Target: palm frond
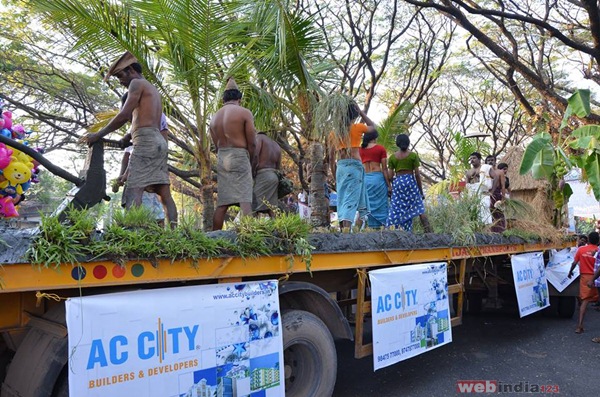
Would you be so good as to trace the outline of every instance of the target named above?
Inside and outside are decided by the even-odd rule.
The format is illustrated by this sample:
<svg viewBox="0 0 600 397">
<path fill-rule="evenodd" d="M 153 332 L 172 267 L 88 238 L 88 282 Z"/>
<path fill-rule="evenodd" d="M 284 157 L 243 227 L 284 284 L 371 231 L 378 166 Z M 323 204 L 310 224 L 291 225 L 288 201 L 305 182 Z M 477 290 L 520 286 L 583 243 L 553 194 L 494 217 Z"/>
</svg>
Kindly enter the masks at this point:
<svg viewBox="0 0 600 397">
<path fill-rule="evenodd" d="M 378 143 L 385 147 L 387 151 L 396 151 L 395 137 L 399 134 L 408 134 L 408 130 L 410 114 L 414 106 L 413 104 L 407 101 L 404 101 L 397 107 L 394 110 L 389 116 L 378 125 L 377 129 L 379 137 L 378 139 Z"/>
</svg>

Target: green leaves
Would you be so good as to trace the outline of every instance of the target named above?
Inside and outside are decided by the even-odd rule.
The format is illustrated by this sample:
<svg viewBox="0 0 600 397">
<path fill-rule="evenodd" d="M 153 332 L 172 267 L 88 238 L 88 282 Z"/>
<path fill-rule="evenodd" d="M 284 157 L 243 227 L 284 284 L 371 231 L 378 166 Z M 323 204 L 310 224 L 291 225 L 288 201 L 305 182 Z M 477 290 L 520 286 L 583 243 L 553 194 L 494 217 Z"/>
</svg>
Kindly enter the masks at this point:
<svg viewBox="0 0 600 397">
<path fill-rule="evenodd" d="M 385 147 L 388 152 L 392 152 L 396 150 L 396 147 L 394 137 L 399 134 L 407 134 L 410 116 L 410 114 L 414 106 L 415 105 L 407 101 L 404 101 L 397 107 L 394 110 L 388 117 L 381 122 L 377 129 L 379 136 L 378 142 Z"/>
<path fill-rule="evenodd" d="M 542 133 L 542 134 L 535 136 L 532 142 L 527 147 L 524 154 L 519 171 L 522 176 L 531 170 L 534 178 L 538 179 L 545 178 L 550 178 L 553 173 L 554 165 L 554 149 L 552 144 L 550 135 L 546 133 Z"/>
<path fill-rule="evenodd" d="M 579 117 L 585 117 L 591 113 L 590 102 L 590 93 L 589 89 L 578 90 L 568 98 L 568 105 L 562 120 L 559 130 L 564 129 L 568 124 L 569 119 L 573 114 Z"/>
<path fill-rule="evenodd" d="M 592 187 L 593 192 L 596 199 L 600 201 L 600 155 L 597 151 L 593 151 L 593 152 L 587 155 L 584 164 L 584 169 L 586 173 L 588 181 Z"/>
</svg>

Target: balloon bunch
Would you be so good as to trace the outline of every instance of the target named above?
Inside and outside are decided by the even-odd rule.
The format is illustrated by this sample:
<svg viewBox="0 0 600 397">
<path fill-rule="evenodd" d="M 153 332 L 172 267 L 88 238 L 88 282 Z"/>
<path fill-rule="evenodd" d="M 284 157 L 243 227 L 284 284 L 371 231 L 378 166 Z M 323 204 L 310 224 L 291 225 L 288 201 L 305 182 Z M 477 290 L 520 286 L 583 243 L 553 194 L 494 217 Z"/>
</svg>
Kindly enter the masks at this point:
<svg viewBox="0 0 600 397">
<path fill-rule="evenodd" d="M 15 217 L 19 215 L 16 207 L 25 197 L 24 192 L 34 183 L 39 182 L 39 163 L 26 154 L 3 143 L 0 143 L 0 217 Z M 11 111 L 2 111 L 2 103 L 0 103 L 0 111 L 3 115 L 0 119 L 0 134 L 23 144 L 27 145 L 27 141 L 22 141 L 30 132 L 25 130 L 21 124 L 13 125 Z"/>
</svg>

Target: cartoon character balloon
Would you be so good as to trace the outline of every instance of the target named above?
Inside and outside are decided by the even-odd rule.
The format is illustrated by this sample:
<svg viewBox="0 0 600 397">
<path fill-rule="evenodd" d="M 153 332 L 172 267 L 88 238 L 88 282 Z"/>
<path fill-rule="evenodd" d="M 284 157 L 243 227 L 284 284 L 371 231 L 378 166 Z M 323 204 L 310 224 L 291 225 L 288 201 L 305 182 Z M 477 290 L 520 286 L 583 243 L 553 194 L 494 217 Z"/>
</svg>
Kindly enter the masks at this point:
<svg viewBox="0 0 600 397">
<path fill-rule="evenodd" d="M 0 183 L 0 189 L 5 189 L 9 187 L 14 187 L 16 191 L 16 194 L 22 194 L 23 192 L 22 184 L 24 184 L 30 180 L 31 176 L 31 167 L 19 161 L 12 157 L 13 161 L 3 170 L 3 176 L 6 180 Z"/>
</svg>

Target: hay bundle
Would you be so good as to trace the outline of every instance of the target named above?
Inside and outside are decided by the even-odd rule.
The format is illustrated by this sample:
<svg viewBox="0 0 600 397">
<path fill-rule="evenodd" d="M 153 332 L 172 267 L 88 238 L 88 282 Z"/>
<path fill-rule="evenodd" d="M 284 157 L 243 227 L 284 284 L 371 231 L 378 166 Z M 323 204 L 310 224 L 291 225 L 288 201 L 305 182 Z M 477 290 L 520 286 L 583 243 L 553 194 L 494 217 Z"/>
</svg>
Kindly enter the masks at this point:
<svg viewBox="0 0 600 397">
<path fill-rule="evenodd" d="M 519 174 L 520 165 L 524 154 L 524 149 L 518 146 L 515 146 L 508 149 L 505 156 L 503 156 L 501 162 L 507 163 L 509 166 L 507 175 L 510 181 L 511 194 L 511 198 L 524 201 L 533 207 L 533 211 L 531 214 L 531 219 L 535 219 L 545 223 L 551 223 L 553 215 L 553 204 L 550 193 L 550 184 L 546 179 L 535 180 L 530 172 L 524 175 Z"/>
<path fill-rule="evenodd" d="M 532 215 L 532 219 L 539 219 L 540 222 L 544 222 L 550 224 L 552 223 L 553 216 L 553 212 L 554 204 L 550 197 L 550 186 L 538 187 L 536 190 L 532 200 L 529 202 L 535 211 Z"/>
<path fill-rule="evenodd" d="M 524 231 L 529 235 L 533 237 L 539 237 L 542 241 L 546 241 L 555 244 L 559 244 L 564 240 L 565 236 L 564 232 L 554 227 L 550 224 L 541 222 L 534 220 L 517 219 L 512 221 L 512 229 L 518 229 Z"/>
<path fill-rule="evenodd" d="M 331 143 L 337 146 L 341 142 L 349 142 L 349 131 L 348 127 L 355 119 L 350 119 L 348 110 L 351 103 L 354 103 L 353 99 L 347 95 L 339 93 L 336 93 L 323 97 L 315 109 L 314 126 L 316 135 L 330 139 Z"/>
<path fill-rule="evenodd" d="M 508 176 L 510 180 L 510 186 L 513 193 L 523 191 L 531 191 L 533 197 L 535 194 L 535 190 L 541 187 L 549 186 L 549 182 L 547 180 L 543 179 L 538 180 L 533 178 L 531 172 L 529 172 L 524 175 L 520 175 L 519 171 L 524 152 L 524 149 L 518 146 L 513 146 L 507 150 L 506 154 L 502 158 L 500 162 L 508 163 Z"/>
</svg>

